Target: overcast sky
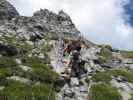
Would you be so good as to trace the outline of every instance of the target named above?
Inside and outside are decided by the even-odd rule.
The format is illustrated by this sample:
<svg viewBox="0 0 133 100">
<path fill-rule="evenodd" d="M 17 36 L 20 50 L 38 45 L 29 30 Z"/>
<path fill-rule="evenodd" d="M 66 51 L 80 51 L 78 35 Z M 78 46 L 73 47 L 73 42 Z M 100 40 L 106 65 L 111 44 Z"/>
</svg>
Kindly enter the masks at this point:
<svg viewBox="0 0 133 100">
<path fill-rule="evenodd" d="M 129 4 L 131 5 L 129 6 L 133 6 L 132 0 L 7 0 L 9 1 L 15 6 L 21 15 L 30 16 L 36 11 L 40 9 L 41 8 L 46 8 L 52 11 L 57 13 L 58 11 L 62 9 L 70 15 L 73 21 L 76 25 L 79 30 L 90 40 L 96 43 L 101 44 L 110 44 L 115 48 L 120 48 L 124 49 L 133 50 L 133 26 L 130 22 L 131 18 L 133 18 L 133 17 L 128 8 Z M 133 8 L 129 9 L 133 11 Z"/>
</svg>

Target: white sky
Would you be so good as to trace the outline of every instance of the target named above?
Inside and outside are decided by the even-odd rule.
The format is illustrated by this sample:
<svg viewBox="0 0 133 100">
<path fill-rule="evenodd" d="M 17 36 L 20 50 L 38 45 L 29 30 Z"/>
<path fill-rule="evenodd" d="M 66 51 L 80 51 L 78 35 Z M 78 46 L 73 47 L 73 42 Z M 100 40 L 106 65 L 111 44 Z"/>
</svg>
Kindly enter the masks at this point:
<svg viewBox="0 0 133 100">
<path fill-rule="evenodd" d="M 94 42 L 100 44 L 98 43 L 110 44 L 115 48 L 120 48 L 133 50 L 133 29 L 128 23 L 127 24 L 123 18 L 125 15 L 124 10 L 125 9 L 121 6 L 129 2 L 129 0 L 7 0 L 9 1 L 15 6 L 21 15 L 30 16 L 36 11 L 40 9 L 41 8 L 46 8 L 52 11 L 57 13 L 58 11 L 62 9 L 70 15 L 73 21 L 76 25 L 79 30 L 90 40 Z"/>
</svg>

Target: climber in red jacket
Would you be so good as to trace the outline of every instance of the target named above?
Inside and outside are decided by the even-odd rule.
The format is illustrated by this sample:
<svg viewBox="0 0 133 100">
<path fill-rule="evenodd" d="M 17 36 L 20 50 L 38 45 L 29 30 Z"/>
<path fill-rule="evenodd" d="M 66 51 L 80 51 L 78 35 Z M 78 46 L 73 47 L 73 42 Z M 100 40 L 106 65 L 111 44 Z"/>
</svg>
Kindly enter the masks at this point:
<svg viewBox="0 0 133 100">
<path fill-rule="evenodd" d="M 73 50 L 77 50 L 79 53 L 81 49 L 81 46 L 80 41 L 76 40 L 78 41 L 73 41 L 69 44 L 67 46 L 64 50 L 63 53 L 63 55 L 64 57 L 66 53 L 70 54 Z"/>
</svg>

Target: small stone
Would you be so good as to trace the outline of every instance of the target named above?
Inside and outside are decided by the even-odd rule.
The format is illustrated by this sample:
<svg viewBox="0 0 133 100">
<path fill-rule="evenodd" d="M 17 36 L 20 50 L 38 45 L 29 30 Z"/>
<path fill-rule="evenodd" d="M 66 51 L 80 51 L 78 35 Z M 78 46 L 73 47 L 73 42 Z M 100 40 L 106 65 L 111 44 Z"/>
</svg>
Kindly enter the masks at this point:
<svg viewBox="0 0 133 100">
<path fill-rule="evenodd" d="M 0 91 L 2 91 L 5 87 L 4 86 L 0 86 Z"/>
<path fill-rule="evenodd" d="M 65 90 L 65 91 L 64 95 L 70 97 L 71 99 L 74 95 L 74 92 L 72 90 L 69 89 Z"/>
<path fill-rule="evenodd" d="M 12 77 L 7 77 L 7 79 L 9 79 L 10 81 L 10 79 L 22 82 L 23 83 L 30 83 L 30 80 L 22 77 L 16 76 L 10 76 Z"/>
<path fill-rule="evenodd" d="M 46 58 L 45 57 L 44 54 L 40 53 L 38 57 L 42 59 Z"/>
<path fill-rule="evenodd" d="M 21 64 L 22 63 L 20 59 L 16 59 L 17 64 Z"/>
<path fill-rule="evenodd" d="M 19 67 L 23 69 L 25 71 L 30 71 L 31 73 L 32 70 L 33 69 L 27 66 L 21 65 Z"/>
<path fill-rule="evenodd" d="M 70 84 L 72 85 L 70 86 L 78 86 L 79 85 L 79 81 L 78 78 L 74 77 L 72 77 L 71 80 Z"/>
<path fill-rule="evenodd" d="M 32 57 L 32 54 L 29 54 L 28 57 Z"/>
<path fill-rule="evenodd" d="M 54 83 L 58 86 L 63 87 L 65 85 L 66 81 L 65 79 L 61 77 L 62 78 L 60 78 Z"/>
<path fill-rule="evenodd" d="M 82 85 L 81 87 L 80 85 L 80 92 L 88 92 L 88 88 L 86 86 Z"/>
<path fill-rule="evenodd" d="M 35 44 L 31 41 L 26 41 L 27 44 L 33 46 Z"/>
<path fill-rule="evenodd" d="M 133 90 L 133 84 L 132 83 L 128 83 L 129 88 L 132 90 Z"/>
</svg>

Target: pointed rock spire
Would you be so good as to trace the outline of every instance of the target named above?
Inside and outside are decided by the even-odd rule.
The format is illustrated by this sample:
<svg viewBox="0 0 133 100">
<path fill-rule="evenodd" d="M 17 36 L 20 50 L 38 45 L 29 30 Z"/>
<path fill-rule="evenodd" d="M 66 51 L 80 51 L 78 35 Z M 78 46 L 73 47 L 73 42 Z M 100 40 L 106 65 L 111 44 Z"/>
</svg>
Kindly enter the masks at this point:
<svg viewBox="0 0 133 100">
<path fill-rule="evenodd" d="M 70 19 L 70 16 L 62 10 L 61 11 L 60 10 L 58 14 L 61 18 L 62 17 L 66 19 Z"/>
</svg>

